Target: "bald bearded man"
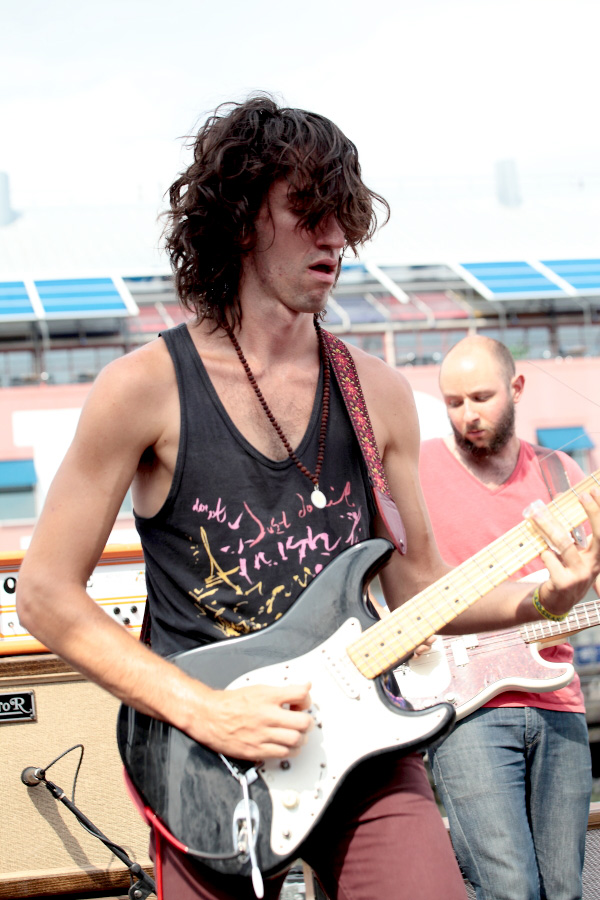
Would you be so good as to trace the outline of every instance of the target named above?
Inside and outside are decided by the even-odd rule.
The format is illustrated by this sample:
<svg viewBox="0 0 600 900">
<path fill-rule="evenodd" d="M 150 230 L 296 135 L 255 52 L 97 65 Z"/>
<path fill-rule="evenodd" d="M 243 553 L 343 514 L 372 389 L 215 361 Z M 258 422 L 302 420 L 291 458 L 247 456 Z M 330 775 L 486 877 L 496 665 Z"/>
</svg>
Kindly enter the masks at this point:
<svg viewBox="0 0 600 900">
<path fill-rule="evenodd" d="M 506 691 L 460 722 L 446 740 L 429 752 L 435 780 L 449 819 L 451 835 L 460 866 L 475 888 L 477 900 L 574 900 L 581 897 L 585 840 L 591 790 L 591 766 L 583 697 L 577 676 L 562 689 L 544 693 Z M 517 374 L 511 352 L 500 342 L 477 335 L 460 341 L 446 356 L 440 369 L 440 387 L 453 432 L 447 438 L 425 441 L 421 447 L 420 476 L 438 547 L 445 561 L 456 566 L 522 521 L 524 508 L 535 499 L 550 499 L 535 447 L 519 438 L 515 430 L 515 413 L 526 383 L 523 374 Z M 542 657 L 557 663 L 571 663 L 574 651 L 567 643 L 542 651 Z M 567 454 L 558 453 L 571 484 L 576 485 L 585 475 Z M 520 578 L 543 565 L 538 558 L 514 577 Z"/>
</svg>

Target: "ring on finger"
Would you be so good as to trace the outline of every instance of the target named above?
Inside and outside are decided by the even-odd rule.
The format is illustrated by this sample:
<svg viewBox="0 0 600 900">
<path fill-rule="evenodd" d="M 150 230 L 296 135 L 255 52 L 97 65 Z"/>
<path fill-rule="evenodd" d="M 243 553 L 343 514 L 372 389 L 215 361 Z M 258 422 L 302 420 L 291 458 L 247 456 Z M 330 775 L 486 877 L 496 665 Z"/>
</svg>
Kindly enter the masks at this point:
<svg viewBox="0 0 600 900">
<path fill-rule="evenodd" d="M 552 550 L 559 555 L 562 555 L 569 547 L 575 543 L 573 538 L 570 534 L 562 543 L 561 546 L 552 546 Z"/>
</svg>

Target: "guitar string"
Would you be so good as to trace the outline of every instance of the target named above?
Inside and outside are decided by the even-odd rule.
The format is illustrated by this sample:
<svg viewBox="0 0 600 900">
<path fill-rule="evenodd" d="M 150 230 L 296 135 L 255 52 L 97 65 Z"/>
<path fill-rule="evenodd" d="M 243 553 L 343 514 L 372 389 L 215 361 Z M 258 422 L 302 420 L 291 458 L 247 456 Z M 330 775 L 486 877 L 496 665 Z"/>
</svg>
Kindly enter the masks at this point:
<svg viewBox="0 0 600 900">
<path fill-rule="evenodd" d="M 389 651 L 383 642 L 380 641 L 379 648 L 376 647 L 372 639 L 376 637 L 375 635 L 371 636 L 369 633 L 373 629 L 369 629 L 366 633 L 367 641 L 371 646 L 370 647 L 371 666 L 383 663 L 389 666 L 390 660 Z M 457 601 L 460 602 L 460 598 L 456 598 L 453 594 L 453 602 L 454 608 L 450 617 L 446 618 L 440 614 L 439 603 L 431 610 L 437 615 L 438 621 L 434 629 L 436 630 L 447 621 L 450 621 L 459 613 L 456 611 Z M 456 573 L 451 573 L 439 582 L 432 586 L 420 595 L 413 599 L 413 601 L 426 599 L 426 595 L 429 593 L 434 593 L 436 588 L 439 594 L 441 582 L 452 582 Z M 482 595 L 482 592 L 479 588 L 480 579 L 475 578 L 476 585 L 473 584 L 473 578 L 469 579 L 465 577 L 465 585 L 469 590 L 471 594 L 475 593 L 475 597 L 470 601 L 472 603 Z M 487 589 L 492 589 L 488 586 L 491 582 L 494 587 L 506 578 L 506 572 L 500 580 L 496 578 L 492 579 L 486 574 L 484 579 L 484 583 L 487 582 Z M 415 640 L 421 637 L 422 631 L 420 629 L 417 633 L 413 627 L 412 638 Z M 513 532 L 523 531 L 527 523 L 519 523 L 521 524 L 514 529 L 509 534 Z M 506 541 L 505 537 L 504 539 L 500 539 L 491 546 L 494 547 L 497 543 L 502 550 Z M 405 638 L 411 638 L 411 633 L 408 627 L 405 631 Z M 485 550 L 476 556 L 478 557 L 488 555 Z M 463 601 L 462 604 L 466 610 L 470 604 Z M 530 539 L 534 536 L 525 532 L 526 536 Z M 516 558 L 519 564 L 522 564 L 521 558 L 517 557 Z M 405 604 L 402 609 L 404 613 L 407 608 L 407 604 Z M 442 594 L 440 598 L 447 602 Z M 465 566 L 458 567 L 464 571 Z M 537 555 L 537 546 L 535 546 L 536 551 L 535 555 Z M 474 558 L 476 565 L 477 563 L 477 558 Z M 469 562 L 473 563 L 473 559 Z M 517 570 L 513 567 L 513 571 Z M 408 601 L 409 605 L 412 601 Z M 387 618 L 384 622 L 387 622 Z"/>
<path fill-rule="evenodd" d="M 375 634 L 372 628 L 367 630 L 361 638 L 353 644 L 353 648 L 362 643 L 363 647 L 363 664 L 368 660 L 369 672 L 378 667 L 382 672 L 394 664 L 398 657 L 397 651 L 388 646 L 385 637 L 386 630 L 382 629 Z M 568 522 L 570 527 L 574 527 L 572 517 L 568 515 L 567 506 L 576 519 L 581 517 L 583 511 L 574 489 L 573 494 L 564 494 L 557 500 L 552 501 L 553 508 Z M 527 543 L 533 543 L 534 555 L 532 559 L 539 555 L 546 545 L 544 540 L 538 535 L 531 531 L 531 527 L 527 529 L 528 522 L 523 522 L 512 531 L 522 530 Z M 412 627 L 409 621 L 403 632 L 396 632 L 404 635 L 405 642 L 411 638 L 418 643 L 422 640 L 426 630 L 421 623 L 417 629 L 415 621 Z M 522 560 L 517 553 L 510 550 L 510 543 L 506 540 L 513 532 L 509 533 L 487 548 L 487 555 L 494 557 L 493 549 L 499 546 L 501 550 L 509 546 L 509 559 L 512 552 L 519 564 L 517 568 L 524 564 Z M 438 608 L 432 609 L 437 619 L 436 625 L 429 621 L 429 626 L 433 629 L 432 633 L 448 621 L 456 617 L 457 598 L 453 597 L 453 608 L 451 618 L 447 619 L 441 614 Z M 495 578 L 489 578 L 489 574 L 482 570 L 482 579 L 476 579 L 477 584 L 476 599 L 478 594 L 483 593 L 479 589 L 479 584 L 485 586 L 486 581 L 494 587 L 501 583 L 506 576 L 499 581 Z M 587 490 L 591 483 L 599 483 L 595 473 L 577 486 L 580 490 Z M 479 557 L 486 554 L 485 550 L 469 561 L 479 566 Z M 418 599 L 426 604 L 428 598 L 422 594 L 412 600 Z M 419 622 L 427 621 L 427 617 L 422 614 L 415 619 Z M 404 616 L 408 612 L 406 603 L 402 609 Z M 440 582 L 426 590 L 425 595 Z M 498 557 L 494 561 L 502 566 Z M 377 629 L 386 622 L 378 623 Z M 487 587 L 484 593 L 493 588 Z M 397 646 L 398 641 L 394 637 L 394 642 Z M 406 648 L 411 650 L 417 644 L 413 643 L 412 648 Z M 392 632 L 389 627 L 386 632 Z M 459 569 L 464 569 L 464 565 Z"/>
<path fill-rule="evenodd" d="M 522 561 L 515 550 L 510 550 L 510 542 L 503 538 L 499 539 L 501 543 L 500 548 L 505 550 L 507 543 L 510 552 L 508 556 L 513 555 L 517 559 L 519 567 L 522 565 Z M 567 495 L 564 499 L 568 505 L 574 509 L 580 510 L 580 504 L 578 498 Z M 496 541 L 494 544 L 490 545 L 489 551 L 492 556 L 494 556 L 497 562 L 501 563 L 499 555 L 492 552 L 496 546 Z M 537 551 L 539 549 L 543 549 L 545 543 L 542 538 L 541 544 L 535 548 L 536 555 L 539 555 Z M 568 521 L 569 526 L 573 528 L 573 522 L 571 516 Z M 517 528 L 525 525 L 528 523 L 521 523 Z M 479 554 L 474 558 L 477 563 L 477 561 Z M 525 532 L 528 538 L 530 536 Z M 485 554 L 485 550 L 481 552 Z"/>
<path fill-rule="evenodd" d="M 373 642 L 374 635 L 368 635 L 369 639 L 370 647 L 369 655 L 371 659 L 371 667 L 375 664 L 381 667 L 383 663 L 383 671 L 387 667 L 394 664 L 394 660 L 397 658 L 397 654 L 389 648 L 384 641 L 379 640 L 379 648 L 377 648 Z M 562 518 L 566 520 L 570 527 L 575 527 L 572 523 L 572 517 L 567 516 L 567 510 L 563 511 L 563 506 L 568 506 L 570 510 L 576 511 L 579 518 L 581 515 L 581 505 L 574 491 L 574 495 L 566 494 L 561 497 L 562 504 L 558 504 L 557 501 L 552 501 L 552 505 L 556 508 L 555 511 L 559 513 Z M 496 579 L 489 579 L 488 574 L 482 571 L 482 579 L 476 579 L 478 585 L 485 584 L 485 582 L 492 583 L 494 587 L 501 582 Z M 537 540 L 534 544 L 535 554 L 534 558 L 539 555 L 539 549 L 543 550 L 545 546 L 545 542 L 536 535 Z M 582 482 L 579 487 L 583 490 L 588 489 L 588 482 L 594 482 L 598 485 L 598 481 L 594 474 Z M 413 630 L 412 638 L 420 643 L 422 631 L 417 631 Z M 519 564 L 518 568 L 523 564 L 521 558 L 513 552 Z M 404 633 L 406 638 L 410 638 L 410 628 L 406 628 Z M 524 532 L 530 543 L 534 535 Z M 503 543 L 507 544 L 506 537 L 499 539 L 501 548 Z M 526 522 L 519 525 L 517 529 L 527 525 Z M 452 619 L 458 614 L 453 609 Z M 480 564 L 476 556 L 474 559 L 476 565 Z M 439 621 L 434 629 L 440 627 Z M 406 611 L 406 603 L 402 609 Z M 444 622 L 444 618 L 442 615 L 442 625 Z M 491 547 L 496 546 L 495 541 Z M 419 620 L 424 618 L 420 615 Z M 495 556 L 491 552 L 492 557 Z M 495 562 L 499 562 L 498 558 Z"/>
<path fill-rule="evenodd" d="M 483 634 L 478 636 L 478 645 L 465 648 L 470 660 L 494 652 L 504 651 L 516 647 L 526 648 L 530 643 L 535 643 L 537 639 L 525 640 L 518 629 L 510 634 L 498 635 L 489 635 Z M 539 640 L 545 638 L 556 637 L 563 633 L 569 633 L 573 631 L 579 631 L 600 623 L 600 615 L 596 621 L 585 625 L 575 626 L 571 628 L 558 629 L 554 632 L 539 636 Z M 453 651 L 451 643 L 452 639 L 446 639 L 443 650 L 449 658 L 453 658 Z"/>
<path fill-rule="evenodd" d="M 491 649 L 505 648 L 527 643 L 521 635 L 521 631 L 531 633 L 533 640 L 556 636 L 592 626 L 589 615 L 590 607 L 597 614 L 598 610 L 596 605 L 593 601 L 590 605 L 581 604 L 581 608 L 557 629 L 553 629 L 543 623 L 532 622 L 524 625 L 522 630 L 513 632 L 513 636 L 501 635 L 480 639 L 485 647 L 468 648 L 472 656 L 481 655 Z M 579 524 L 576 520 L 581 517 L 583 511 L 576 491 L 573 487 L 570 494 L 566 493 L 561 496 L 558 501 L 554 500 L 548 505 L 552 507 L 555 514 L 567 524 L 570 529 Z M 587 490 L 592 483 L 598 483 L 595 473 L 579 485 L 580 490 Z M 582 612 L 586 614 L 588 620 L 586 625 L 580 625 L 578 617 Z M 483 584 L 488 580 L 488 573 L 482 571 Z M 482 579 L 475 579 L 481 585 Z"/>
<path fill-rule="evenodd" d="M 533 622 L 525 624 L 521 629 L 517 629 L 509 633 L 492 633 L 488 635 L 484 633 L 478 638 L 480 646 L 467 648 L 470 656 L 475 657 L 491 650 L 504 649 L 514 646 L 521 646 L 540 640 L 584 629 L 600 623 L 600 601 L 591 601 L 584 604 L 580 604 L 580 608 L 575 610 L 565 622 L 553 626 L 549 623 Z M 527 642 L 521 632 L 529 633 L 530 638 Z M 587 622 L 582 624 L 579 618 L 585 614 Z M 446 649 L 452 639 L 447 639 Z M 590 621 L 590 612 L 592 612 L 592 621 Z"/>
</svg>

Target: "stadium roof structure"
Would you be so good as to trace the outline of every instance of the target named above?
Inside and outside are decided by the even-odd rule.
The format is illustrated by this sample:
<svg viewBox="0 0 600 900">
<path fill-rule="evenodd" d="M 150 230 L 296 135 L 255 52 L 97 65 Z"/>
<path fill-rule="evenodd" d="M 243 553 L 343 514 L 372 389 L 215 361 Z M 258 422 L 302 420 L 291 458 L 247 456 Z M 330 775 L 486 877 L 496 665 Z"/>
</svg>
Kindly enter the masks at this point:
<svg viewBox="0 0 600 900">
<path fill-rule="evenodd" d="M 334 330 L 368 332 L 412 328 L 459 327 L 490 310 L 510 301 L 518 301 L 518 310 L 532 312 L 535 308 L 534 301 L 567 304 L 575 302 L 579 308 L 589 308 L 600 295 L 600 259 L 568 259 L 519 260 L 453 263 L 378 265 L 371 261 L 344 261 L 338 282 L 327 307 L 327 322 Z M 44 277 L 16 277 L 0 281 L 0 328 L 6 336 L 20 323 L 47 322 L 53 329 L 84 321 L 93 322 L 127 320 L 129 330 L 135 333 L 156 333 L 162 328 L 182 320 L 171 275 L 154 273 L 123 276 L 100 271 L 88 275 Z"/>
<path fill-rule="evenodd" d="M 472 195 L 455 189 L 436 182 L 435 197 L 420 182 L 412 187 L 403 181 L 398 194 L 385 192 L 395 214 L 363 252 L 359 261 L 345 260 L 329 306 L 327 320 L 334 330 L 363 331 L 452 328 L 482 317 L 503 315 L 504 308 L 516 313 L 555 310 L 589 309 L 600 294 L 598 191 L 590 190 L 554 199 L 531 194 L 518 210 L 504 208 L 494 200 L 493 184 Z M 125 331 L 149 334 L 179 318 L 168 258 L 161 244 L 163 197 L 153 202 L 121 206 L 29 209 L 16 213 L 12 221 L 0 227 L 0 338 L 12 339 L 46 321 L 50 334 L 66 334 L 85 321 L 84 331 L 100 333 L 104 322 Z M 94 279 L 109 279 L 110 283 L 95 283 Z"/>
<path fill-rule="evenodd" d="M 453 266 L 453 270 L 487 300 L 538 299 L 553 297 L 567 297 L 600 296 L 600 259 L 553 259 L 549 260 L 523 260 L 458 263 Z"/>
<path fill-rule="evenodd" d="M 327 308 L 327 322 L 331 325 L 340 325 L 347 330 L 363 327 L 367 330 L 379 329 L 383 326 L 393 326 L 402 327 L 402 323 L 419 323 L 433 325 L 441 319 L 469 319 L 471 311 L 454 290 L 466 284 L 451 268 L 443 264 L 390 266 L 378 266 L 373 261 L 357 262 L 343 262 L 339 280 Z"/>
<path fill-rule="evenodd" d="M 73 278 L 27 279 L 0 282 L 0 325 L 4 322 L 63 319 L 82 319 L 106 317 L 124 317 L 138 314 L 138 307 L 121 277 L 105 275 L 101 277 Z"/>
</svg>

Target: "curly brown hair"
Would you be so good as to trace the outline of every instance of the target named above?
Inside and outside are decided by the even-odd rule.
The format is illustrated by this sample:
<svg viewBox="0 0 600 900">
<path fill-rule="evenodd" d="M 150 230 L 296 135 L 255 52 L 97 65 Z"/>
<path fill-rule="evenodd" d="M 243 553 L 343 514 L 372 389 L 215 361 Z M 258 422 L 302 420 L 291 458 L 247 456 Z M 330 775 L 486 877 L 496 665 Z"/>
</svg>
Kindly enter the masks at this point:
<svg viewBox="0 0 600 900">
<path fill-rule="evenodd" d="M 326 216 L 335 215 L 346 237 L 345 247 L 357 254 L 357 248 L 372 237 L 378 225 L 374 203 L 380 203 L 385 213 L 384 224 L 390 216 L 387 202 L 363 184 L 356 146 L 328 118 L 300 109 L 280 107 L 270 95 L 252 95 L 243 103 L 224 103 L 215 110 L 192 140 L 194 160 L 169 189 L 170 209 L 166 214 L 165 238 L 180 302 L 200 319 L 211 318 L 217 327 L 241 322 L 238 292 L 243 257 L 255 246 L 255 220 L 270 187 L 277 179 L 286 178 L 290 183 L 289 197 L 300 217 L 298 226 L 313 230 Z"/>
</svg>

